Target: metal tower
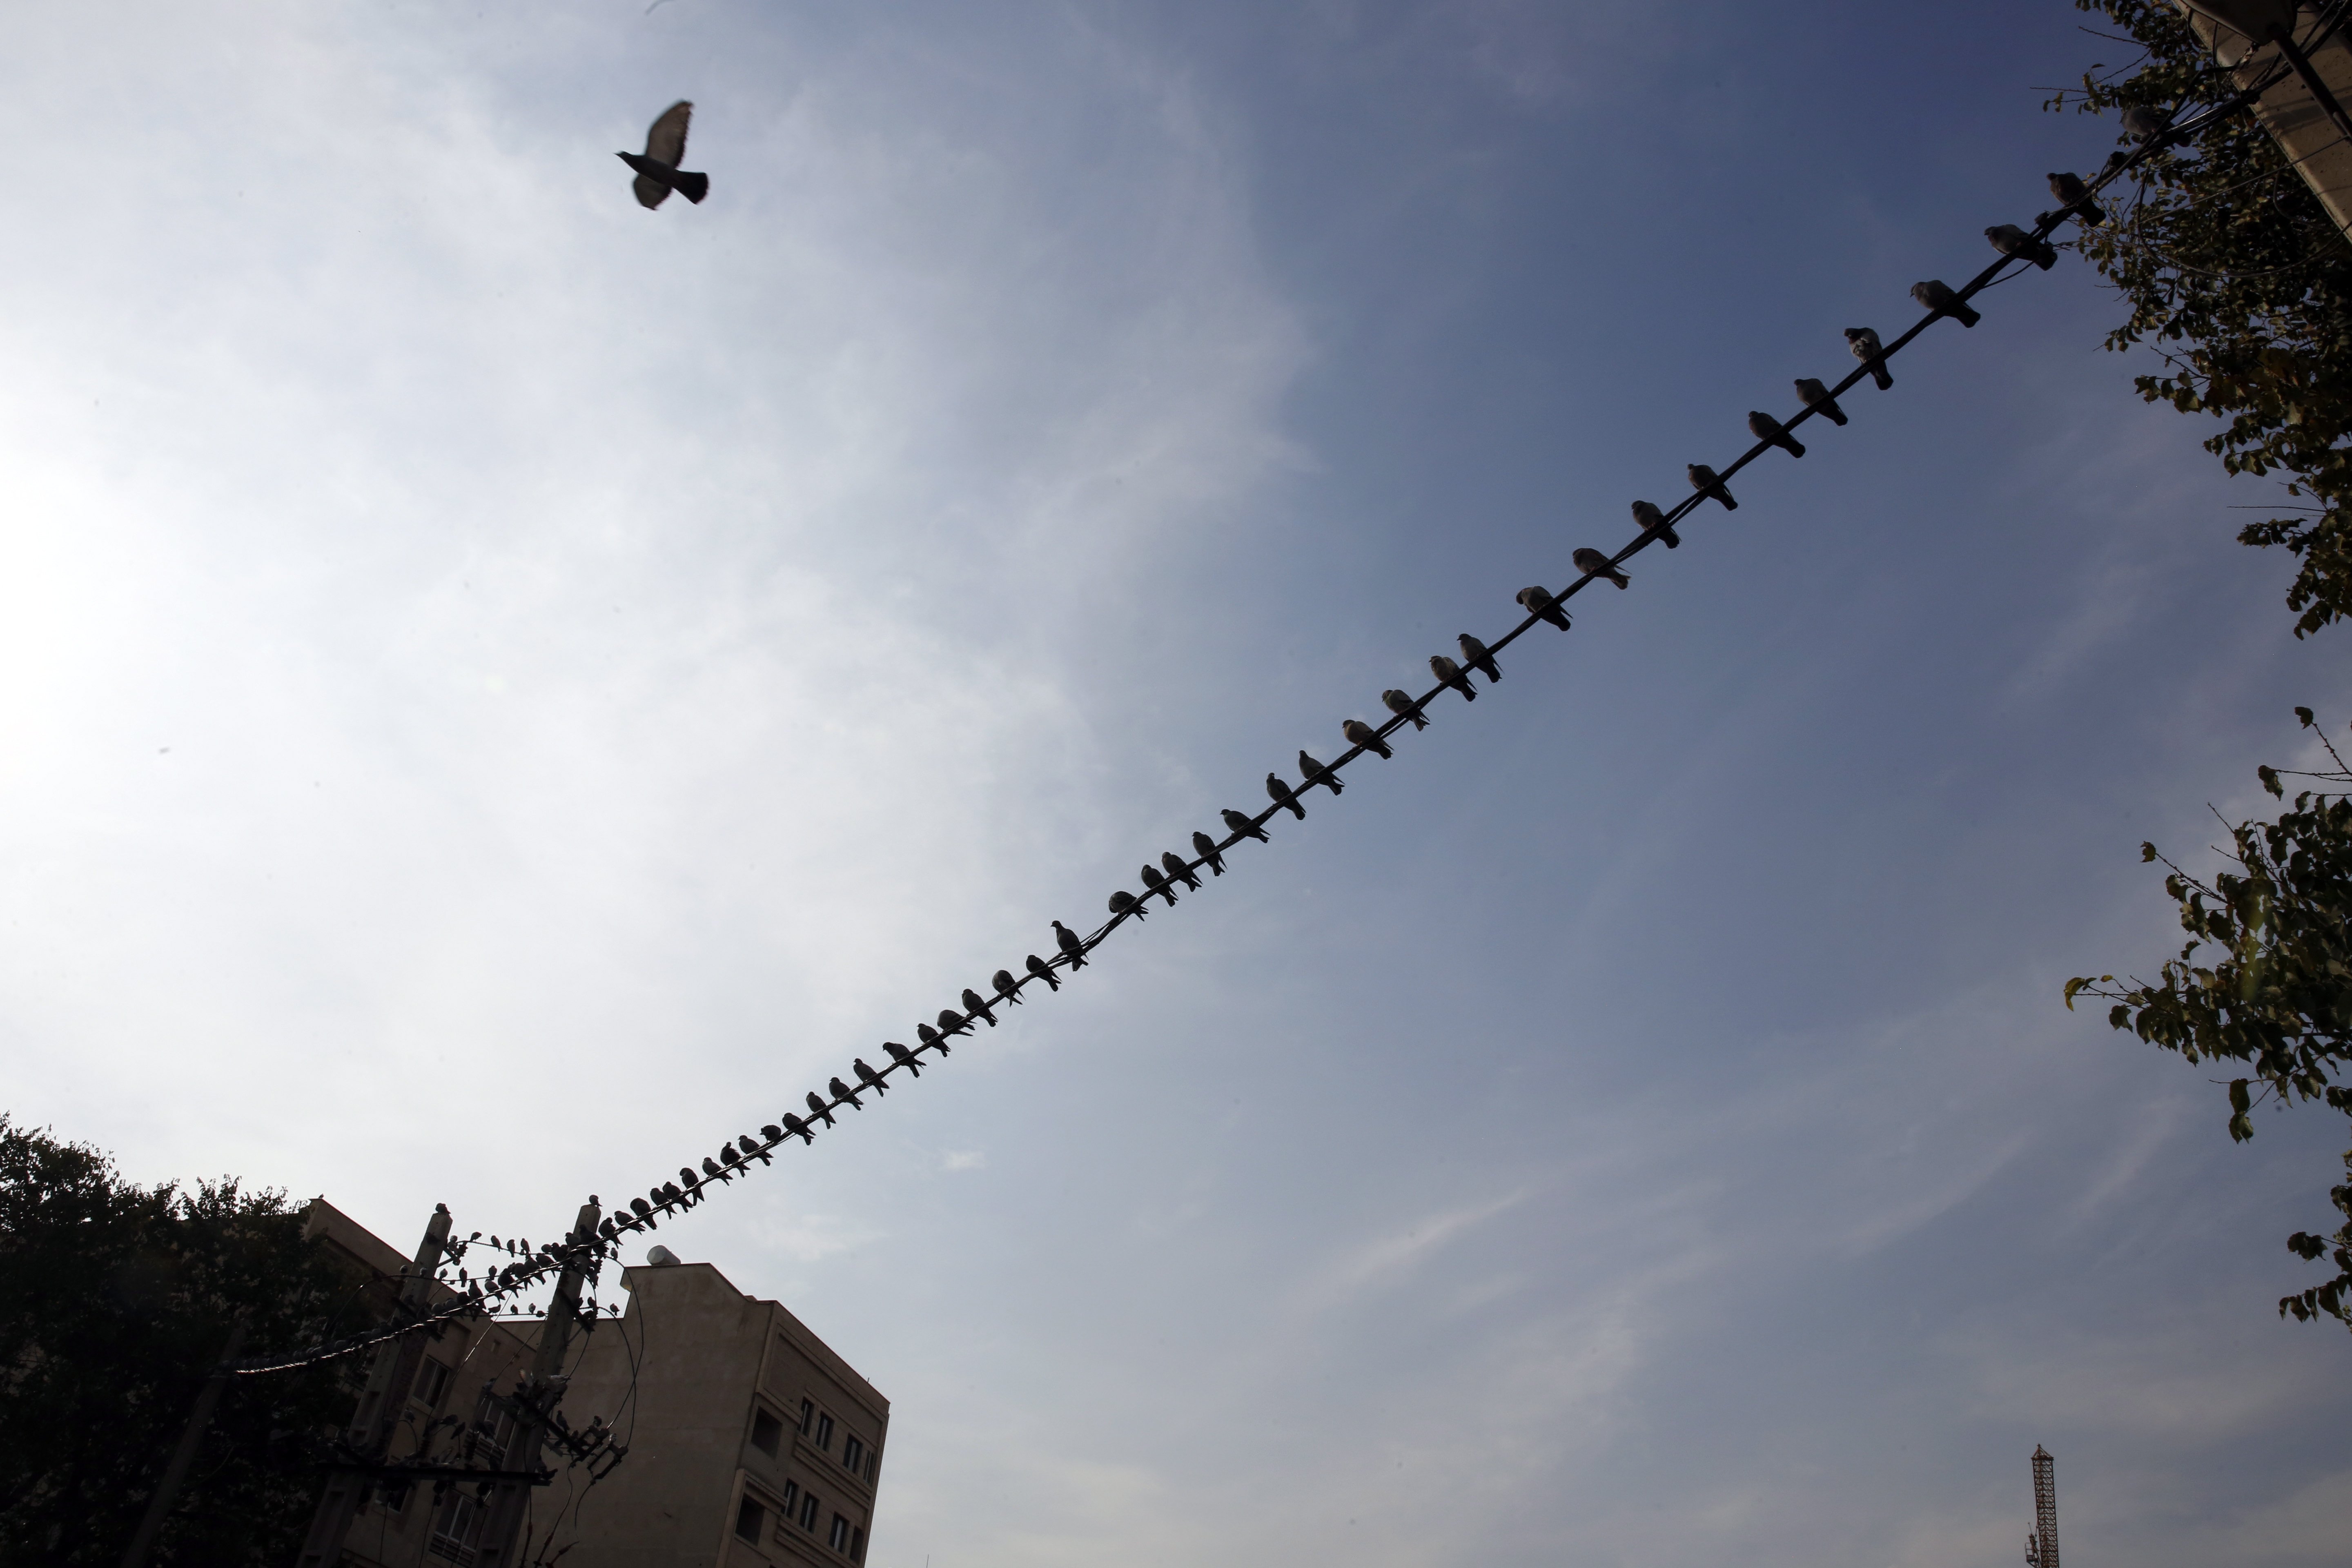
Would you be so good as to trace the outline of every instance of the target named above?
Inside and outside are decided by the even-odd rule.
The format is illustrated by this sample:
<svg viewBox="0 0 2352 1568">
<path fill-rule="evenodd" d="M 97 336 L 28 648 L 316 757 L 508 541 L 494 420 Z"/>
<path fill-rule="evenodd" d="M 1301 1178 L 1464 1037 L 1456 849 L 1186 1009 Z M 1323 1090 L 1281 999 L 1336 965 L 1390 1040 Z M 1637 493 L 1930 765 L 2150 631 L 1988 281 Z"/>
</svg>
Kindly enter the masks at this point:
<svg viewBox="0 0 2352 1568">
<path fill-rule="evenodd" d="M 2024 1558 L 2031 1568 L 2059 1568 L 2059 1558 L 2053 1458 L 2038 1445 L 2032 1458 L 2035 1510 L 2035 1530 L 2028 1537 Z"/>
</svg>

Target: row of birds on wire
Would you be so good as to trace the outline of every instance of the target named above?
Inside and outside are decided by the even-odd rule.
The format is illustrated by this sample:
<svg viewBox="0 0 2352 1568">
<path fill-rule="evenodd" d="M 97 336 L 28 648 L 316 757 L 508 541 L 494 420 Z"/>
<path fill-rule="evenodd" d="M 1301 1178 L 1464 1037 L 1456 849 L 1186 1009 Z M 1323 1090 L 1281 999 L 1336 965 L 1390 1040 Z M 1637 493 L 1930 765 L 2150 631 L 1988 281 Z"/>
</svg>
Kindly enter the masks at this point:
<svg viewBox="0 0 2352 1568">
<path fill-rule="evenodd" d="M 630 1233 L 649 1231 L 772 1158 L 777 1148 L 838 1126 L 835 1112 L 865 1109 L 865 1096 L 883 1097 L 894 1074 L 920 1077 L 927 1054 L 944 1058 L 977 1025 L 997 1027 L 1000 1008 L 1024 1005 L 1023 989 L 1036 983 L 1055 993 L 1110 933 L 1129 920 L 1140 921 L 1151 898 L 1174 905 L 1178 889 L 1201 889 L 1201 873 L 1225 875 L 1227 853 L 1247 839 L 1270 844 L 1266 826 L 1286 812 L 1303 821 L 1306 795 L 1318 788 L 1342 795 L 1341 771 L 1366 754 L 1392 759 L 1391 738 L 1406 727 L 1427 729 L 1429 706 L 1450 692 L 1475 702 L 1477 675 L 1492 685 L 1503 678 L 1498 654 L 1538 626 L 1571 628 L 1565 601 L 1598 581 L 1630 587 L 1622 563 L 1654 542 L 1678 549 L 1677 525 L 1706 500 L 1737 510 L 1727 481 L 1769 450 L 1804 457 L 1793 428 L 1816 416 L 1843 427 L 1850 419 L 1838 399 L 1867 378 L 1882 392 L 1894 384 L 1885 362 L 1937 321 L 1949 318 L 1971 329 L 1982 317 L 1968 301 L 2018 261 L 2048 270 L 2057 259 L 2050 237 L 2068 219 L 2095 226 L 2106 220 L 2096 192 L 2158 151 L 2252 99 L 2244 92 L 2184 123 L 2158 110 L 2126 111 L 2126 129 L 2140 147 L 2116 154 L 2092 181 L 2066 173 L 2047 176 L 2057 208 L 2040 214 L 2032 229 L 2004 223 L 1984 231 L 1999 258 L 1959 289 L 1934 279 L 1913 285 L 1911 295 L 1927 313 L 1891 342 L 1869 328 L 1845 328 L 1846 345 L 1859 366 L 1832 386 L 1811 376 L 1794 381 L 1802 406 L 1785 421 L 1760 410 L 1747 416 L 1755 444 L 1720 472 L 1703 463 L 1686 466 L 1692 493 L 1669 509 L 1636 500 L 1630 508 L 1639 532 L 1614 554 L 1580 546 L 1570 556 L 1580 575 L 1557 593 L 1533 584 L 1515 595 L 1524 618 L 1491 645 L 1466 632 L 1456 638 L 1460 656 L 1430 656 L 1434 687 L 1418 696 L 1395 689 L 1381 694 L 1390 716 L 1376 725 L 1350 717 L 1339 727 L 1349 748 L 1327 763 L 1301 751 L 1298 784 L 1269 772 L 1265 785 L 1272 805 L 1254 815 L 1223 809 L 1225 837 L 1193 832 L 1190 858 L 1171 849 L 1140 868 L 1141 895 L 1122 889 L 1108 897 L 1109 920 L 1084 935 L 1055 919 L 1054 953 L 1027 955 L 1022 974 L 1000 968 L 990 979 L 990 994 L 966 987 L 961 1004 L 914 1027 L 916 1045 L 883 1041 L 884 1066 L 853 1058 L 854 1084 L 839 1075 L 755 1132 L 744 1132 L 605 1217 L 595 1227 L 534 1248 L 526 1240 L 488 1243 L 515 1259 L 478 1278 L 464 1270 L 446 1281 L 452 1298 L 402 1323 L 302 1353 L 241 1363 L 237 1371 L 276 1371 L 363 1349 L 427 1324 L 488 1312 L 537 1312 L 512 1300 L 569 1267 L 594 1270 Z M 689 104 L 674 107 L 679 151 Z"/>
</svg>

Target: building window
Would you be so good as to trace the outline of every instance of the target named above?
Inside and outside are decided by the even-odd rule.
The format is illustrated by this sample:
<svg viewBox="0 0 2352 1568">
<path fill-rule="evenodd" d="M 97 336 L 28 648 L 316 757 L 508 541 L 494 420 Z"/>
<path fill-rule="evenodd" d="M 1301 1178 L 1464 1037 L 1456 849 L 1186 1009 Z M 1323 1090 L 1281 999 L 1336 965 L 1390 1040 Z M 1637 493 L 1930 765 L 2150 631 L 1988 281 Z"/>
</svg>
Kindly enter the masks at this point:
<svg viewBox="0 0 2352 1568">
<path fill-rule="evenodd" d="M 486 1383 L 477 1404 L 475 1418 L 466 1436 L 467 1460 L 487 1469 L 500 1468 L 516 1424 L 513 1413 L 495 1401 L 493 1384 Z"/>
<path fill-rule="evenodd" d="M 457 1564 L 459 1568 L 471 1568 L 476 1561 L 478 1534 L 484 1521 L 485 1510 L 479 1498 L 467 1491 L 453 1489 L 445 1499 L 435 1520 L 428 1542 L 428 1553 Z"/>
<path fill-rule="evenodd" d="M 771 1457 L 777 1456 L 780 1447 L 782 1426 L 781 1419 L 762 1405 L 755 1408 L 751 1439 L 753 1445 Z"/>
<path fill-rule="evenodd" d="M 446 1391 L 450 1378 L 450 1368 L 439 1361 L 427 1357 L 422 1360 L 410 1397 L 429 1409 L 437 1408 Z"/>
<path fill-rule="evenodd" d="M 849 1555 L 856 1561 L 863 1563 L 865 1538 L 862 1527 L 853 1529 Z"/>
<path fill-rule="evenodd" d="M 829 1415 L 821 1415 L 817 1417 L 814 1439 L 820 1449 L 829 1451 L 835 1426 L 834 1418 Z"/>
<path fill-rule="evenodd" d="M 782 1511 L 784 1519 L 789 1520 L 793 1512 L 799 1499 L 799 1489 L 796 1482 L 788 1479 L 783 1482 L 783 1493 L 782 1506 Z"/>
<path fill-rule="evenodd" d="M 814 1408 L 812 1401 L 804 1398 L 801 1404 L 801 1413 L 800 1430 L 804 1436 L 811 1431 L 814 1418 Z"/>
<path fill-rule="evenodd" d="M 847 1550 L 851 1527 L 846 1518 L 837 1513 L 833 1515 L 827 1537 L 827 1543 L 833 1550 L 845 1553 Z"/>
<path fill-rule="evenodd" d="M 865 1450 L 862 1440 L 854 1436 L 845 1436 L 842 1458 L 843 1466 L 854 1473 L 859 1473 Z"/>
<path fill-rule="evenodd" d="M 735 1533 L 740 1539 L 756 1545 L 760 1541 L 765 1525 L 766 1509 L 747 1494 L 740 1500 L 735 1523 Z"/>
<path fill-rule="evenodd" d="M 813 1492 L 803 1495 L 799 1521 L 803 1529 L 811 1532 L 814 1531 L 820 1510 L 820 1500 Z"/>
</svg>

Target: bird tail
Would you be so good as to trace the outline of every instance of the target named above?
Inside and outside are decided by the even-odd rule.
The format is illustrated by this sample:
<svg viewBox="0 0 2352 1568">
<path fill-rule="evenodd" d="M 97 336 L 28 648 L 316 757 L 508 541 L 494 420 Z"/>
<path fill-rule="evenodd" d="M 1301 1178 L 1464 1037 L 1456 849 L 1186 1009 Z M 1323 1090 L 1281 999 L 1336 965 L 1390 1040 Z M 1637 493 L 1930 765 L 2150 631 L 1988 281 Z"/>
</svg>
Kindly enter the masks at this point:
<svg viewBox="0 0 2352 1568">
<path fill-rule="evenodd" d="M 1848 423 L 1847 417 L 1841 409 L 1830 406 L 1821 408 L 1821 412 L 1835 425 L 1843 426 Z"/>
<path fill-rule="evenodd" d="M 690 202 L 698 205 L 706 198 L 709 191 L 709 179 L 707 174 L 677 171 L 671 174 L 670 182 L 674 188 Z"/>
<path fill-rule="evenodd" d="M 1874 383 L 1879 390 L 1890 390 L 1894 384 L 1890 374 L 1882 364 L 1873 364 L 1871 368 Z"/>
<path fill-rule="evenodd" d="M 1607 574 L 1615 586 L 1622 590 L 1630 587 L 1630 578 L 1622 572 L 1612 571 Z"/>
<path fill-rule="evenodd" d="M 1670 527 L 1660 531 L 1659 537 L 1670 551 L 1678 548 L 1681 542 L 1677 532 Z"/>
<path fill-rule="evenodd" d="M 2078 206 L 2078 217 L 2083 223 L 2093 226 L 2104 225 L 2106 220 L 2105 209 L 2095 202 L 2085 201 Z"/>
<path fill-rule="evenodd" d="M 1965 301 L 1954 299 L 1948 311 L 1960 321 L 1964 327 L 1972 328 L 1981 321 L 1981 314 Z"/>
<path fill-rule="evenodd" d="M 1793 458 L 1802 458 L 1805 454 L 1805 448 L 1802 443 L 1797 441 L 1793 437 L 1790 437 L 1785 439 L 1784 445 Z"/>
</svg>

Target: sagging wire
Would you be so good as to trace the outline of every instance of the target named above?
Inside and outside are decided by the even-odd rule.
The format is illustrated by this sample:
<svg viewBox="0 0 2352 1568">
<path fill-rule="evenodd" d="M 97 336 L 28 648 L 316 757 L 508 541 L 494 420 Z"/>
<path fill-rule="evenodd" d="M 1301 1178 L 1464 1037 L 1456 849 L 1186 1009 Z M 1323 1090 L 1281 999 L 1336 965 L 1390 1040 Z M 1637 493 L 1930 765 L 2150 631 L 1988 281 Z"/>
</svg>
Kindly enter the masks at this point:
<svg viewBox="0 0 2352 1568">
<path fill-rule="evenodd" d="M 1172 907 L 1177 885 L 1199 891 L 1202 869 L 1222 878 L 1224 854 L 1247 838 L 1270 843 L 1265 826 L 1284 810 L 1304 818 L 1303 796 L 1318 786 L 1341 794 L 1340 772 L 1370 752 L 1385 760 L 1394 756 L 1388 739 L 1408 724 L 1425 728 L 1422 711 L 1450 689 L 1475 700 L 1475 673 L 1499 681 L 1497 656 L 1542 624 L 1570 630 L 1566 602 L 1599 580 L 1620 581 L 1622 564 L 1658 542 L 1678 548 L 1676 526 L 1710 498 L 1735 508 L 1727 482 L 1774 447 L 1795 447 L 1790 432 L 1816 416 L 1848 422 L 1837 400 L 1868 377 L 1891 387 L 1884 365 L 1938 321 L 1950 317 L 1971 328 L 1979 318 L 1968 302 L 2021 263 L 2048 269 L 2055 259 L 2049 237 L 2072 218 L 2087 222 L 2098 194 L 2163 151 L 2244 107 L 2270 85 L 2267 81 L 2179 121 L 2177 113 L 2140 134 L 2136 151 L 2118 151 L 2074 198 L 2040 216 L 2031 230 L 2002 225 L 1986 233 L 2000 255 L 1957 290 L 1936 279 L 1916 284 L 1911 291 L 1926 313 L 1894 340 L 1883 342 L 1869 329 L 1848 329 L 1849 348 L 1860 363 L 1832 386 L 1801 382 L 1804 404 L 1787 420 L 1750 414 L 1756 442 L 1720 470 L 1690 464 L 1691 494 L 1669 509 L 1633 503 L 1640 532 L 1612 554 L 1580 548 L 1572 557 L 1580 574 L 1556 593 L 1539 584 L 1518 591 L 1525 616 L 1492 644 L 1463 635 L 1460 664 L 1443 654 L 1430 659 L 1438 684 L 1416 699 L 1403 691 L 1382 694 L 1391 715 L 1377 727 L 1351 718 L 1341 724 L 1349 747 L 1327 763 L 1301 752 L 1299 785 L 1269 773 L 1265 786 L 1273 804 L 1254 816 L 1224 810 L 1225 837 L 1195 832 L 1192 858 L 1167 851 L 1157 868 L 1146 865 L 1142 897 L 1122 890 L 1110 896 L 1111 919 L 1082 936 L 1055 920 L 1056 951 L 1050 956 L 1028 955 L 1022 976 L 1002 968 L 992 978 L 992 994 L 963 991 L 964 1010 L 942 1009 L 934 1024 L 917 1025 L 917 1046 L 884 1042 L 889 1063 L 877 1070 L 859 1058 L 852 1063 L 857 1087 L 832 1077 L 824 1094 L 810 1090 L 798 1110 L 723 1144 L 719 1153 L 655 1186 L 601 1221 L 594 1234 L 569 1234 L 562 1244 L 490 1243 L 522 1258 L 476 1281 L 461 1270 L 453 1302 L 381 1329 L 299 1351 L 248 1360 L 228 1369 L 245 1374 L 290 1370 L 353 1353 L 456 1321 L 494 1315 L 496 1307 L 572 1266 L 593 1271 L 617 1254 L 622 1237 L 657 1230 L 659 1220 L 689 1210 L 795 1139 L 811 1145 L 819 1128 L 835 1129 L 835 1110 L 865 1108 L 861 1094 L 882 1095 L 895 1072 L 919 1078 L 927 1052 L 944 1058 L 976 1021 L 996 1027 L 995 1007 L 1023 1005 L 1022 990 L 1038 982 L 1055 993 L 1099 945 L 1157 895 Z M 459 1258 L 479 1234 L 450 1246 Z"/>
</svg>

